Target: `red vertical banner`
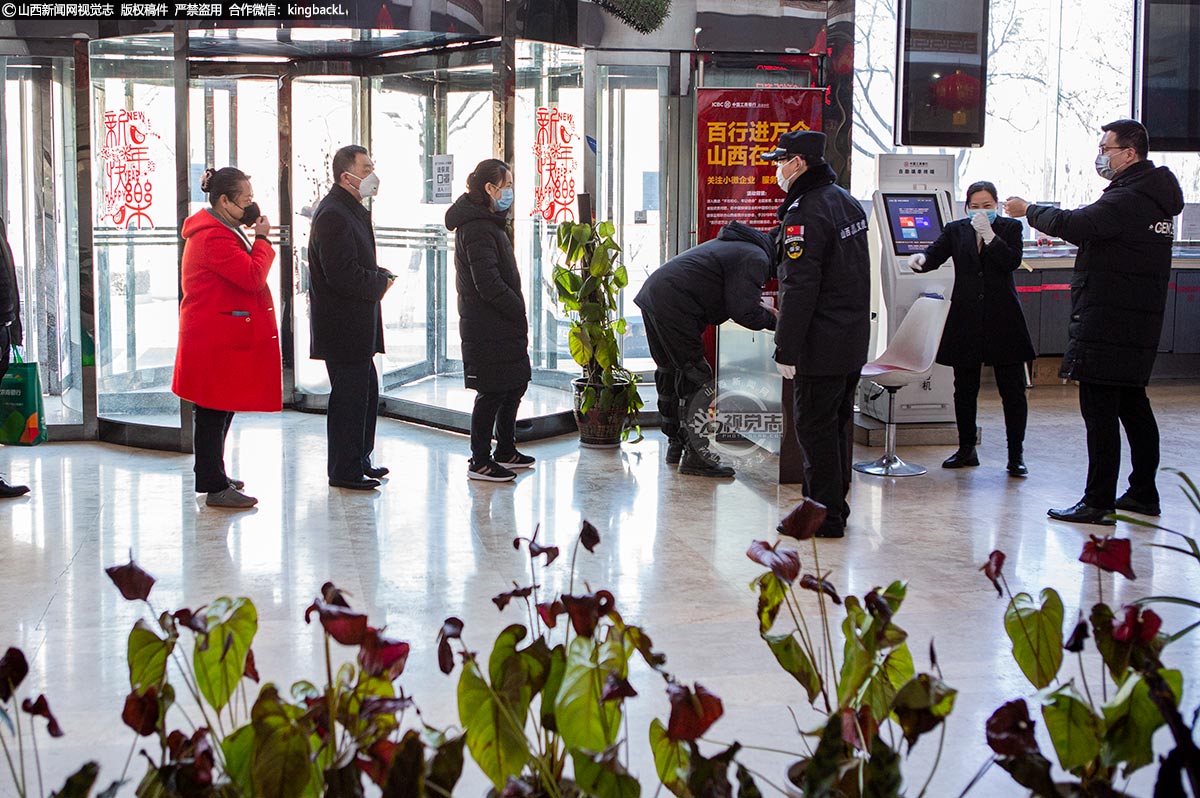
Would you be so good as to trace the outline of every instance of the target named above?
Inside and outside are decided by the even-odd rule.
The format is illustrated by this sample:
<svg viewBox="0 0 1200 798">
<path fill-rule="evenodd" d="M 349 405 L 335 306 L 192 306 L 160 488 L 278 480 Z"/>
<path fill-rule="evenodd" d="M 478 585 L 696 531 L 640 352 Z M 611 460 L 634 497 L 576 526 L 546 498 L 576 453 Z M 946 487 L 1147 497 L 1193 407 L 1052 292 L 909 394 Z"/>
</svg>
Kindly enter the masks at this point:
<svg viewBox="0 0 1200 798">
<path fill-rule="evenodd" d="M 697 90 L 698 242 L 714 239 L 723 225 L 735 220 L 765 231 L 777 225 L 776 211 L 783 197 L 776 184 L 774 163 L 762 160 L 760 154 L 773 150 L 782 133 L 797 130 L 820 130 L 825 89 L 736 89 L 714 88 Z"/>
<path fill-rule="evenodd" d="M 539 179 L 535 191 L 535 206 L 529 216 L 540 216 L 548 222 L 574 221 L 574 204 L 576 197 L 576 179 L 578 168 L 576 152 L 577 143 L 580 137 L 576 130 L 575 116 L 556 107 L 537 107 L 535 113 L 536 130 L 533 149 Z"/>
</svg>

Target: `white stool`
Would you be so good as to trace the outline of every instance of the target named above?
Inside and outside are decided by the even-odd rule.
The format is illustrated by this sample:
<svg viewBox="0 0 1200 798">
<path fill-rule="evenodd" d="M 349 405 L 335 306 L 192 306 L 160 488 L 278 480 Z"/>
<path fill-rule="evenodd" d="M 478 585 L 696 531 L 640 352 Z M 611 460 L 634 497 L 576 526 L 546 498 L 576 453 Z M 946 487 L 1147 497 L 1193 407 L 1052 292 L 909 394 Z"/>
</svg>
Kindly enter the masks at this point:
<svg viewBox="0 0 1200 798">
<path fill-rule="evenodd" d="M 921 475 L 928 471 L 924 466 L 906 463 L 896 455 L 895 394 L 904 386 L 924 380 L 932 370 L 950 305 L 950 301 L 929 297 L 919 297 L 910 308 L 883 354 L 879 358 L 864 365 L 860 375 L 888 391 L 888 415 L 885 428 L 885 453 L 875 461 L 857 463 L 852 467 L 857 471 L 868 474 L 893 477 Z"/>
</svg>

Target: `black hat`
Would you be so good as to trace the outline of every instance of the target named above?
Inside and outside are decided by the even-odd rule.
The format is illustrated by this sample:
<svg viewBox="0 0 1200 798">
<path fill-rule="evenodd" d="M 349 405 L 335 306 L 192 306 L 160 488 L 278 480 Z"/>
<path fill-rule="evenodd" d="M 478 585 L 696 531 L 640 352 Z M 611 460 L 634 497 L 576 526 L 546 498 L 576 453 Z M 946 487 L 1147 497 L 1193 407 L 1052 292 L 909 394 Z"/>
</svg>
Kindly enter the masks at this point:
<svg viewBox="0 0 1200 798">
<path fill-rule="evenodd" d="M 826 139 L 825 133 L 801 130 L 784 133 L 777 142 L 776 149 L 762 154 L 761 158 L 767 161 L 789 159 L 797 155 L 818 158 L 824 158 Z"/>
</svg>

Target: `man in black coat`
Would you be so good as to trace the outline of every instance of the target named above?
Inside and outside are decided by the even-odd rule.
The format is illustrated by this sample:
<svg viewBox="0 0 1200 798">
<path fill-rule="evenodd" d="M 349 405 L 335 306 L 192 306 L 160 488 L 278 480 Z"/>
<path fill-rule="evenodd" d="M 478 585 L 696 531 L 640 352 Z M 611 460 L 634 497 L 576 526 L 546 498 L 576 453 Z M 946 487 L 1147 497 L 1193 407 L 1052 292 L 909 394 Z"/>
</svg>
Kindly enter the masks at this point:
<svg viewBox="0 0 1200 798">
<path fill-rule="evenodd" d="M 793 379 L 794 415 L 797 438 L 805 456 L 805 485 L 808 496 L 826 507 L 828 515 L 816 534 L 821 537 L 843 537 L 850 508 L 846 501 L 851 477 L 853 404 L 861 369 L 867 360 L 870 330 L 870 259 L 867 238 L 868 222 L 858 201 L 836 183 L 836 174 L 824 159 L 825 135 L 814 131 L 794 131 L 782 135 L 775 150 L 761 157 L 776 162 L 778 186 L 788 194 L 779 209 L 779 246 L 780 314 L 775 334 L 777 368 L 784 379 Z"/>
<path fill-rule="evenodd" d="M 1050 517 L 1064 521 L 1109 525 L 1116 523 L 1107 517 L 1115 509 L 1159 515 L 1159 497 L 1155 481 L 1159 460 L 1159 430 L 1145 390 L 1155 361 L 1168 289 L 1175 218 L 1184 206 L 1181 188 L 1170 170 L 1147 160 L 1149 140 L 1145 127 L 1133 120 L 1120 120 L 1103 126 L 1095 165 L 1098 175 L 1111 181 L 1096 203 L 1071 211 L 1030 204 L 1017 196 L 1006 201 L 1006 211 L 1013 216 L 1028 216 L 1031 227 L 1079 246 L 1071 282 L 1072 303 L 1068 344 L 1059 376 L 1079 381 L 1080 410 L 1086 426 L 1089 463 L 1084 497 L 1072 507 L 1047 511 Z M 1115 498 L 1120 462 L 1120 426 L 1124 426 L 1132 463 L 1128 490 L 1119 498 Z"/>
<path fill-rule="evenodd" d="M 634 300 L 642 311 L 651 354 L 656 364 L 655 381 L 663 432 L 668 438 L 666 463 L 680 465 L 680 473 L 713 477 L 732 477 L 735 471 L 700 444 L 685 425 L 691 401 L 713 381 L 713 371 L 705 358 L 702 338 L 705 328 L 730 319 L 751 330 L 775 329 L 776 313 L 761 304 L 762 288 L 773 272 L 774 248 L 769 236 L 740 222 L 730 222 L 719 231 L 717 238 L 685 251 L 652 272 Z"/>
<path fill-rule="evenodd" d="M 5 222 L 0 218 L 0 380 L 2 380 L 9 366 L 11 347 L 23 345 L 23 330 L 20 313 L 20 302 L 18 280 L 15 268 L 15 260 L 8 242 Z M 0 476 L 0 498 L 13 498 L 26 494 L 30 489 L 26 486 L 9 484 Z"/>
<path fill-rule="evenodd" d="M 362 200 L 375 195 L 380 184 L 366 148 L 351 144 L 338 150 L 331 165 L 335 184 L 314 212 L 309 245 L 311 357 L 325 361 L 331 385 L 327 413 L 328 479 L 331 486 L 363 490 L 375 489 L 389 469 L 371 465 L 378 408 L 378 378 L 373 358 L 384 351 L 381 299 L 396 277 L 378 265 L 370 211 L 365 208 Z"/>
</svg>

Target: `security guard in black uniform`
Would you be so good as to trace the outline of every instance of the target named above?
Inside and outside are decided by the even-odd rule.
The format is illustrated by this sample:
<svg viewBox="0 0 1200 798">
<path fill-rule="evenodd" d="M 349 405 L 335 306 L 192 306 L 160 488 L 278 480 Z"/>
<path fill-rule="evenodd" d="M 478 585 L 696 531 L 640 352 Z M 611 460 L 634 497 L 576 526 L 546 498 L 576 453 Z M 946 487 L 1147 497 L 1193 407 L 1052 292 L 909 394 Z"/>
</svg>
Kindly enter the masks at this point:
<svg viewBox="0 0 1200 798">
<path fill-rule="evenodd" d="M 793 379 L 794 415 L 797 438 L 805 457 L 806 495 L 826 506 L 828 515 L 816 535 L 829 538 L 843 536 L 850 507 L 846 501 L 851 477 L 853 403 L 860 370 L 866 362 L 869 347 L 870 267 L 866 217 L 859 203 L 836 183 L 837 176 L 824 158 L 826 135 L 813 131 L 794 131 L 782 135 L 775 150 L 761 157 L 776 162 L 777 183 L 788 194 L 778 211 L 780 314 L 776 329 L 776 365 L 783 378 Z"/>
</svg>

